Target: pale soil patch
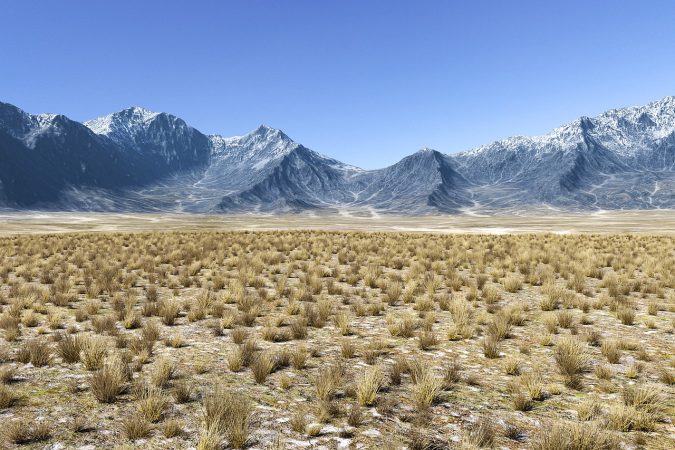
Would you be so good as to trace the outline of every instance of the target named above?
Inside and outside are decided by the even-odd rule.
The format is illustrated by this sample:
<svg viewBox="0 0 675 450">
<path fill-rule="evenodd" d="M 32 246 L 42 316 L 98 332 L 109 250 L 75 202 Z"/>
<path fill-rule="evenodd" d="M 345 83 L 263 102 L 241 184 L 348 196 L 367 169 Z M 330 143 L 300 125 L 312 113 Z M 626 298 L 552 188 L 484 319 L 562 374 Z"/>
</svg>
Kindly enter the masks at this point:
<svg viewBox="0 0 675 450">
<path fill-rule="evenodd" d="M 581 233 L 616 233 L 675 234 L 675 210 L 641 210 L 637 211 L 604 211 L 589 213 L 553 213 L 541 211 L 524 214 L 501 214 L 478 216 L 467 214 L 411 217 L 407 216 L 374 215 L 309 214 L 287 215 L 232 215 L 83 213 L 0 213 L 0 234 L 69 232 L 78 231 L 123 231 L 127 232 L 183 230 L 206 231 L 298 229 L 373 231 L 388 231 L 495 234 L 551 232 L 558 234 Z"/>
</svg>

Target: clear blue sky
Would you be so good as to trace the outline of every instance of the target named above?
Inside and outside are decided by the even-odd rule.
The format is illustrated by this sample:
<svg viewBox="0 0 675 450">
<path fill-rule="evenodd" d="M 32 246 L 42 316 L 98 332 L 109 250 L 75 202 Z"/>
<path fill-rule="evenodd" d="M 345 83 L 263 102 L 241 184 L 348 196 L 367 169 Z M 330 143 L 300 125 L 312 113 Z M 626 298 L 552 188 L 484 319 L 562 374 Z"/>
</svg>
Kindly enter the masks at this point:
<svg viewBox="0 0 675 450">
<path fill-rule="evenodd" d="M 244 134 L 262 123 L 284 130 L 288 135 L 312 149 L 365 168 L 383 167 L 425 146 L 452 153 L 515 134 L 540 134 L 582 115 L 592 116 L 609 108 L 639 104 L 675 94 L 675 1 L 525 1 L 265 0 L 215 1 L 72 1 L 0 0 L 0 98 L 33 113 L 59 112 L 81 121 L 134 105 L 174 113 L 205 133 Z"/>
</svg>

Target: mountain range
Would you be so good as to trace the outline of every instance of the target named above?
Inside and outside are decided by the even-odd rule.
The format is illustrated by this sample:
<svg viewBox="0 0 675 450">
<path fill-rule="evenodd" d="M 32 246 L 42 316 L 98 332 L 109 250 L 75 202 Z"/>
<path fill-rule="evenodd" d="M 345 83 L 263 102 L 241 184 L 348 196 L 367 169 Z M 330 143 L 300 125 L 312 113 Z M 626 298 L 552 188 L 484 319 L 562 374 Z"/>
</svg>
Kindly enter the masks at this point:
<svg viewBox="0 0 675 450">
<path fill-rule="evenodd" d="M 425 148 L 388 167 L 376 170 L 364 170 L 341 162 L 298 144 L 281 131 L 263 125 L 245 136 L 229 137 L 203 134 L 178 117 L 134 107 L 82 123 L 54 114 L 32 115 L 8 103 L 0 103 L 0 209 L 9 210 L 117 211 L 223 213 L 268 213 L 318 211 L 349 213 L 442 214 L 516 211 L 538 208 L 561 210 L 648 209 L 675 208 L 675 97 L 667 97 L 643 106 L 614 109 L 593 118 L 583 117 L 539 137 L 516 136 L 453 155 Z"/>
</svg>

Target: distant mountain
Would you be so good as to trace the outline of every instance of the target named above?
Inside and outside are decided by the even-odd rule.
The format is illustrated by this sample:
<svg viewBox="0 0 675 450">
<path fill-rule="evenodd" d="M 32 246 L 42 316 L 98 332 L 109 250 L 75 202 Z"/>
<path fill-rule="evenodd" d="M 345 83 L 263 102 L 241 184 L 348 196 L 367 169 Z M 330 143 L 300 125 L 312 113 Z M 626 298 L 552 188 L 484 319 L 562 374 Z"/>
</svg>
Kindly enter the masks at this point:
<svg viewBox="0 0 675 450">
<path fill-rule="evenodd" d="M 265 152 L 262 157 L 255 156 L 256 162 L 250 173 L 256 173 L 255 183 L 238 192 L 224 196 L 218 206 L 221 211 L 292 211 L 311 209 L 334 208 L 352 201 L 353 196 L 349 189 L 353 176 L 364 171 L 322 155 L 297 144 L 287 146 L 284 152 L 273 153 L 271 157 Z M 279 142 L 284 142 L 287 138 L 277 130 Z"/>
<path fill-rule="evenodd" d="M 162 176 L 169 172 L 189 170 L 206 165 L 209 161 L 211 150 L 211 142 L 208 137 L 188 125 L 181 119 L 166 113 L 155 113 L 135 106 L 110 115 L 83 123 L 96 134 L 107 137 L 120 147 L 129 152 L 134 152 L 143 162 L 145 168 L 150 169 Z"/>
<path fill-rule="evenodd" d="M 453 158 L 458 164 L 458 170 L 474 183 L 474 200 L 483 205 L 487 204 L 502 207 L 540 203 L 567 208 L 605 208 L 609 209 L 632 208 L 675 207 L 675 177 L 675 97 L 667 97 L 645 106 L 611 110 L 595 118 L 582 117 L 543 136 L 531 137 L 520 136 L 498 141 L 458 155 Z"/>
<path fill-rule="evenodd" d="M 353 204 L 363 206 L 371 206 L 377 210 L 401 213 L 415 213 L 420 214 L 433 212 L 456 213 L 465 207 L 472 205 L 467 189 L 470 185 L 467 179 L 457 171 L 452 158 L 437 151 L 425 148 L 387 168 L 363 173 L 358 179 L 363 186 Z"/>
<path fill-rule="evenodd" d="M 278 130 L 263 125 L 247 135 L 235 137 L 206 136 L 175 116 L 134 107 L 80 124 L 61 115 L 31 115 L 10 104 L 0 103 L 0 208 L 20 210 L 27 209 L 109 211 L 263 212 L 335 211 L 410 214 L 511 211 L 542 207 L 566 210 L 675 208 L 675 98 L 668 97 L 644 106 L 611 110 L 594 118 L 582 117 L 543 136 L 507 138 L 463 153 L 448 155 L 425 148 L 384 169 L 366 171 L 340 162 L 300 145 Z"/>
<path fill-rule="evenodd" d="M 83 125 L 64 116 L 48 114 L 30 115 L 9 104 L 0 103 L 0 196 L 3 206 L 11 208 L 38 208 L 58 206 L 62 192 L 70 186 L 90 186 L 114 191 L 121 186 L 137 186 L 143 182 L 143 174 L 130 169 L 138 164 L 138 157 L 124 155 L 112 141 L 96 134 Z"/>
</svg>

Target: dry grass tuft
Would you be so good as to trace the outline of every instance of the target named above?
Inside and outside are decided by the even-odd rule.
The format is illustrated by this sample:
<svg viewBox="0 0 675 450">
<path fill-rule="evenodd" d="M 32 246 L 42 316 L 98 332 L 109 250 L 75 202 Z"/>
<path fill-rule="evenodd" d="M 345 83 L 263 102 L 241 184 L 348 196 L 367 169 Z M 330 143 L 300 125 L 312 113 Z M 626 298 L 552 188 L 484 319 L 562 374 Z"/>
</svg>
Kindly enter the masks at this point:
<svg viewBox="0 0 675 450">
<path fill-rule="evenodd" d="M 87 370 L 95 370 L 103 368 L 104 361 L 108 351 L 108 345 L 103 338 L 96 337 L 89 337 L 79 344 L 81 350 L 80 359 Z"/>
<path fill-rule="evenodd" d="M 571 385 L 576 385 L 579 381 L 579 375 L 586 370 L 590 359 L 585 350 L 583 343 L 575 338 L 562 338 L 555 347 L 554 354 L 555 361 L 561 374 L 567 378 L 567 383 Z"/>
<path fill-rule="evenodd" d="M 240 394 L 231 391 L 219 385 L 203 399 L 203 425 L 198 448 L 218 448 L 225 439 L 229 446 L 235 448 L 244 448 L 250 436 L 251 419 L 253 410 L 249 400 Z M 215 443 L 215 447 L 209 446 Z"/>
<path fill-rule="evenodd" d="M 254 378 L 257 383 L 261 384 L 265 382 L 269 374 L 274 370 L 275 366 L 275 356 L 268 352 L 262 352 L 257 355 L 251 367 Z"/>
<path fill-rule="evenodd" d="M 62 360 L 67 363 L 76 363 L 80 361 L 80 353 L 82 349 L 82 341 L 80 337 L 68 334 L 64 334 L 59 338 L 57 345 L 57 351 Z"/>
<path fill-rule="evenodd" d="M 414 385 L 411 387 L 414 404 L 418 411 L 426 411 L 438 398 L 442 390 L 444 384 L 443 379 L 437 376 L 430 369 L 423 369 L 421 373 L 415 376 Z"/>
<path fill-rule="evenodd" d="M 5 385 L 0 385 L 0 410 L 4 409 L 9 408 L 16 404 L 19 399 L 18 395 L 16 394 L 14 389 L 9 387 Z"/>
<path fill-rule="evenodd" d="M 125 387 L 125 383 L 130 377 L 130 373 L 127 365 L 118 355 L 114 355 L 105 362 L 102 368 L 93 373 L 90 377 L 90 387 L 92 392 L 98 401 L 104 403 L 112 403 L 116 401 L 118 395 L 122 393 Z"/>
<path fill-rule="evenodd" d="M 356 387 L 356 396 L 358 403 L 362 406 L 372 406 L 375 402 L 377 393 L 383 386 L 385 378 L 383 370 L 378 366 L 373 366 L 367 368 L 360 378 L 358 379 Z"/>
<path fill-rule="evenodd" d="M 148 437 L 152 431 L 152 427 L 149 421 L 141 414 L 137 413 L 123 418 L 121 422 L 122 431 L 127 438 L 132 441 Z"/>
<path fill-rule="evenodd" d="M 593 423 L 585 424 L 580 424 L 568 422 L 556 422 L 549 428 L 539 432 L 533 443 L 533 449 L 538 450 L 617 450 L 620 448 L 619 441 L 611 432 Z"/>
</svg>

